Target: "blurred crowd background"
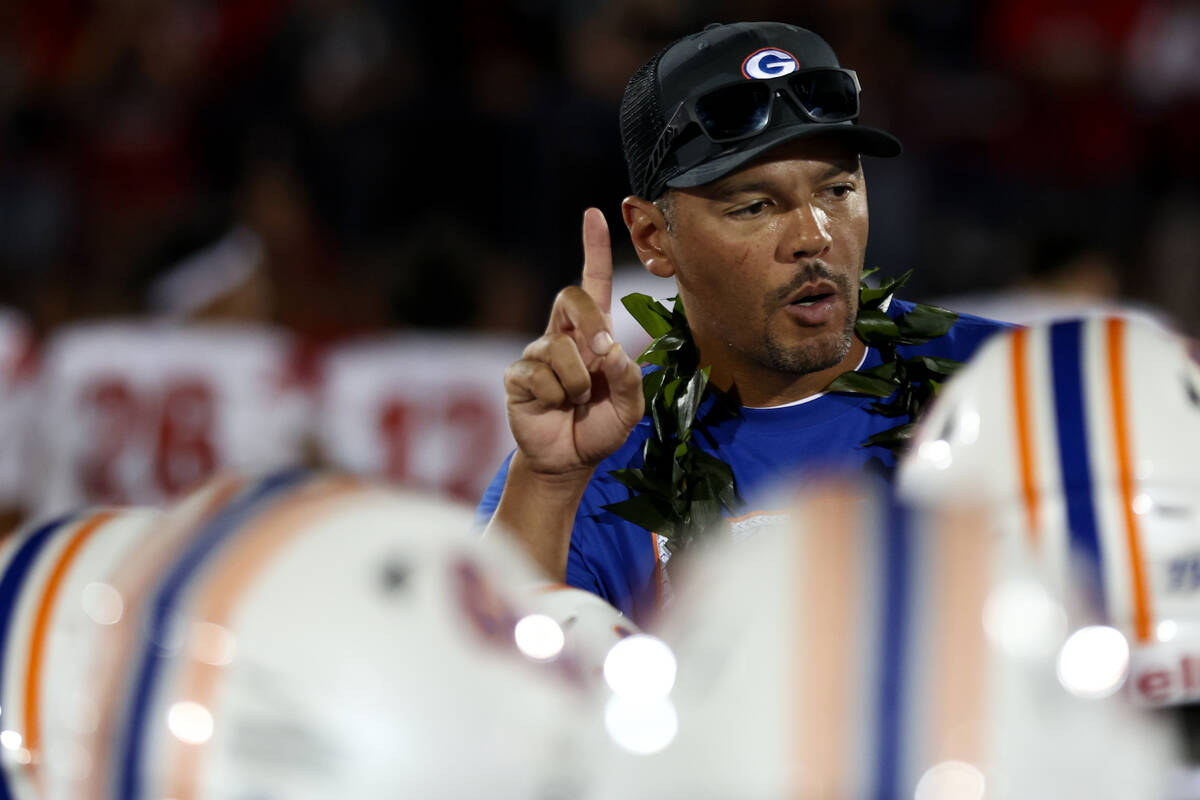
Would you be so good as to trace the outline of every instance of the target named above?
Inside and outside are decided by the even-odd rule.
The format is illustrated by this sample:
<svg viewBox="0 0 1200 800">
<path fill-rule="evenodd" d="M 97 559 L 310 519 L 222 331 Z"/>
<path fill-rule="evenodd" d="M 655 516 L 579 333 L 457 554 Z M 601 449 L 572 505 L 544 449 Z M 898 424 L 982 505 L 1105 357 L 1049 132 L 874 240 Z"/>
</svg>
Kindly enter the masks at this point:
<svg viewBox="0 0 1200 800">
<path fill-rule="evenodd" d="M 893 130 L 906 145 L 904 158 L 868 164 L 873 226 L 868 262 L 889 274 L 916 268 L 907 296 L 928 299 L 1034 286 L 1151 304 L 1195 334 L 1200 277 L 1200 3 L 1187 0 L 1007 0 L 947 4 L 936 0 L 466 0 L 10 0 L 0 5 L 0 290 L 4 304 L 24 312 L 41 335 L 73 320 L 146 311 L 147 281 L 177 259 L 238 223 L 260 234 L 274 300 L 265 314 L 290 330 L 321 341 L 370 330 L 413 327 L 533 332 L 541 327 L 552 294 L 578 274 L 580 212 L 598 204 L 614 224 L 618 261 L 634 260 L 617 215 L 627 184 L 617 131 L 617 109 L 627 76 L 657 49 L 709 22 L 770 17 L 818 30 L 863 80 L 866 121 Z"/>
<path fill-rule="evenodd" d="M 580 272 L 580 212 L 598 204 L 612 224 L 616 261 L 629 271 L 617 288 L 670 296 L 674 286 L 639 269 L 620 221 L 619 204 L 629 188 L 618 137 L 618 107 L 628 76 L 664 45 L 713 21 L 776 19 L 807 26 L 827 38 L 864 85 L 864 121 L 892 130 L 905 142 L 906 155 L 866 165 L 873 221 L 867 263 L 890 275 L 916 270 L 904 296 L 1019 322 L 1097 304 L 1132 306 L 1197 336 L 1200 320 L 1200 2 L 1186 0 L 1020 0 L 956 3 L 928 0 L 442 0 L 9 0 L 0 3 L 0 512 L 39 516 L 97 502 L 157 505 L 222 468 L 257 471 L 297 463 L 331 466 L 436 490 L 469 502 L 477 498 L 512 445 L 504 415 L 502 372 L 544 323 L 553 295 Z M 640 330 L 617 308 L 615 333 L 630 352 L 641 349 Z M 192 321 L 250 322 L 235 332 Z"/>
</svg>

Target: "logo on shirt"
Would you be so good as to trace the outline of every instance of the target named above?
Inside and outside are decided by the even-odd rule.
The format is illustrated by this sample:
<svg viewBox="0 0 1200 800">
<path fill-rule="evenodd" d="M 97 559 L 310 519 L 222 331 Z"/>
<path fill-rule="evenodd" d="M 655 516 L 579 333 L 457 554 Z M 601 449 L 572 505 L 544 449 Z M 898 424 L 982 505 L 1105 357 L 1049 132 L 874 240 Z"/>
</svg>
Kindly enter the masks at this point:
<svg viewBox="0 0 1200 800">
<path fill-rule="evenodd" d="M 775 48 L 764 48 L 751 53 L 742 63 L 742 74 L 748 79 L 767 79 L 789 74 L 798 70 L 798 63 L 794 56 L 786 51 Z"/>
</svg>

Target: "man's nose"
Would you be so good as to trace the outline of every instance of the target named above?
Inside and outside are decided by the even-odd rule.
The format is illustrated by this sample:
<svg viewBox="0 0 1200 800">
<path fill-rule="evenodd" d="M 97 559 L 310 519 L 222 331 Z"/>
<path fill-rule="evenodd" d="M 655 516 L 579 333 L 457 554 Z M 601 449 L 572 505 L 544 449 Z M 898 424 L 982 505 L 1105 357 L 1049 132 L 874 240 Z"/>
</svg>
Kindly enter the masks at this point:
<svg viewBox="0 0 1200 800">
<path fill-rule="evenodd" d="M 778 257 L 782 261 L 816 258 L 825 254 L 831 246 L 832 238 L 829 232 L 829 219 L 824 211 L 810 203 L 803 203 L 788 213 L 784 234 L 780 240 Z"/>
</svg>

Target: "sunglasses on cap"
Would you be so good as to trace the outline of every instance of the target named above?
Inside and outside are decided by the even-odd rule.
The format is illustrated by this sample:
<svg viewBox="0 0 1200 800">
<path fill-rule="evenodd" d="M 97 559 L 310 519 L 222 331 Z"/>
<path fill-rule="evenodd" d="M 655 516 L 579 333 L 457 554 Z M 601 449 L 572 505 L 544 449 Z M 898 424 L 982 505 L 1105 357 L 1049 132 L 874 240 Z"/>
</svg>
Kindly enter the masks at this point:
<svg viewBox="0 0 1200 800">
<path fill-rule="evenodd" d="M 777 96 L 786 98 L 803 119 L 820 124 L 853 121 L 859 116 L 861 88 L 855 71 L 841 68 L 816 68 L 767 79 L 742 81 L 715 89 L 680 103 L 652 150 L 646 174 L 654 177 L 683 132 L 694 123 L 713 145 L 723 145 L 751 138 L 766 130 L 771 124 Z M 711 148 L 679 165 L 686 169 L 701 163 L 714 154 Z"/>
</svg>

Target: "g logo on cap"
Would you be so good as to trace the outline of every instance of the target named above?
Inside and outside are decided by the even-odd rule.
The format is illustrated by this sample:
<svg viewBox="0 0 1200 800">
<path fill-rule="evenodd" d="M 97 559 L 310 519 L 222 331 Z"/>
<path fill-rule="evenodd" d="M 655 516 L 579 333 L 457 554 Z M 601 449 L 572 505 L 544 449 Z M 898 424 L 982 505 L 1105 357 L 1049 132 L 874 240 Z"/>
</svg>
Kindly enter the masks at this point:
<svg viewBox="0 0 1200 800">
<path fill-rule="evenodd" d="M 749 79 L 767 79 L 789 74 L 796 71 L 798 67 L 797 61 L 794 56 L 786 51 L 775 48 L 763 48 L 751 53 L 742 63 L 742 74 Z"/>
</svg>

